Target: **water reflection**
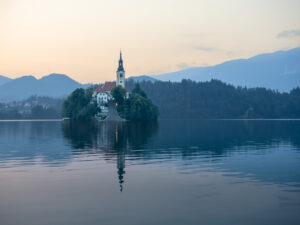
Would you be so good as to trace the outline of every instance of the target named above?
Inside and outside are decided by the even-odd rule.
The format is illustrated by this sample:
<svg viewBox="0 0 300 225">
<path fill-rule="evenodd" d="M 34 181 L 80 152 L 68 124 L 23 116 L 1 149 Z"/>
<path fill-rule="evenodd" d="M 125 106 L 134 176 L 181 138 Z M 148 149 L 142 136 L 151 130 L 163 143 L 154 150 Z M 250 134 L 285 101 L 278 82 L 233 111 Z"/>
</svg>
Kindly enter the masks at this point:
<svg viewBox="0 0 300 225">
<path fill-rule="evenodd" d="M 146 157 L 150 154 L 159 154 L 161 151 L 170 153 L 179 148 L 183 156 L 193 155 L 195 151 L 200 152 L 205 151 L 215 155 L 224 155 L 228 151 L 233 151 L 233 148 L 244 146 L 254 146 L 261 147 L 273 145 L 284 142 L 288 142 L 296 149 L 300 149 L 300 121 L 215 121 L 213 120 L 209 121 L 205 120 L 201 121 L 161 121 L 158 123 L 137 123 L 133 122 L 111 123 L 77 122 L 62 123 L 62 129 L 64 137 L 69 140 L 74 150 L 78 153 L 81 151 L 87 153 L 87 151 L 100 149 L 109 152 L 114 152 L 121 150 L 128 152 L 131 148 L 130 154 L 142 154 Z"/>
<path fill-rule="evenodd" d="M 120 150 L 125 151 L 131 149 L 139 149 L 144 148 L 150 138 L 157 133 L 158 129 L 158 122 L 76 122 L 72 122 L 66 122 L 62 123 L 62 129 L 64 137 L 69 140 L 72 146 L 75 150 L 79 150 L 86 151 L 86 149 L 99 149 L 107 151 L 116 151 Z"/>
<path fill-rule="evenodd" d="M 126 154 L 129 154 L 130 150 L 145 149 L 148 140 L 158 132 L 158 122 L 80 122 L 68 121 L 61 124 L 64 137 L 69 140 L 73 148 L 74 154 L 86 153 L 99 154 L 103 154 L 106 160 L 111 161 L 116 160 L 118 178 L 119 180 L 120 190 L 122 193 L 124 180 Z"/>
<path fill-rule="evenodd" d="M 196 173 L 206 167 L 214 170 L 231 172 L 232 176 L 250 176 L 263 182 L 281 183 L 289 183 L 294 182 L 297 186 L 300 181 L 300 131 L 300 121 L 237 121 L 215 120 L 168 120 L 164 121 L 144 123 L 126 122 L 117 123 L 81 122 L 0 122 L 0 167 L 10 167 L 18 165 L 41 163 L 45 165 L 57 166 L 64 165 L 88 155 L 95 156 L 107 162 L 115 163 L 121 191 L 122 190 L 125 177 L 125 166 L 140 164 L 159 164 L 167 166 L 171 163 L 185 173 Z"/>
<path fill-rule="evenodd" d="M 0 122 L 0 224 L 92 224 L 126 224 L 130 225 L 149 224 L 242 224 L 299 224 L 300 188 L 300 121 L 270 121 L 176 120 L 167 120 L 154 123 L 101 123 L 83 122 L 79 123 L 45 122 Z"/>
<path fill-rule="evenodd" d="M 71 143 L 73 155 L 84 154 L 96 154 L 108 161 L 115 162 L 117 166 L 120 187 L 122 191 L 124 179 L 126 160 L 133 164 L 158 164 L 162 163 L 166 165 L 170 162 L 177 165 L 186 173 L 196 172 L 206 166 L 217 169 L 231 172 L 230 175 L 245 177 L 249 176 L 264 182 L 286 183 L 291 182 L 300 182 L 299 154 L 300 144 L 300 121 L 250 121 L 194 120 L 174 121 L 170 120 L 157 123 L 137 123 L 131 122 L 111 123 L 71 122 L 62 124 L 63 135 Z"/>
<path fill-rule="evenodd" d="M 37 161 L 47 165 L 64 165 L 72 159 L 72 154 L 68 145 L 66 145 L 66 140 L 62 138 L 61 126 L 61 122 L 39 121 L 12 121 L 10 122 L 0 122 L 0 167 L 7 166 L 14 166 L 26 164 L 33 164 Z"/>
</svg>

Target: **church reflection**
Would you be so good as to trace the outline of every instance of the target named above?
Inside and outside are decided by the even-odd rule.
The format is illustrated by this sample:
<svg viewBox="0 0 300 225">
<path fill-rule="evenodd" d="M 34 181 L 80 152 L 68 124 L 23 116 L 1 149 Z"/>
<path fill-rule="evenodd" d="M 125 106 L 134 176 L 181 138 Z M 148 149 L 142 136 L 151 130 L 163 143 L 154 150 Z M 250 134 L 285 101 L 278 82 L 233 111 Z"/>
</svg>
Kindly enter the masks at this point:
<svg viewBox="0 0 300 225">
<path fill-rule="evenodd" d="M 232 155 L 247 152 L 254 154 L 259 148 L 259 154 L 265 155 L 271 150 L 280 146 L 284 147 L 284 143 L 289 143 L 295 151 L 299 152 L 300 148 L 300 144 L 299 121 L 256 121 L 196 120 L 165 120 L 158 123 L 154 122 L 149 123 L 141 122 L 73 122 L 62 123 L 62 133 L 71 146 L 73 156 L 91 154 L 98 155 L 105 160 L 116 165 L 116 172 L 120 187 L 120 191 L 123 191 L 125 177 L 126 163 L 126 159 L 134 160 L 135 163 L 156 163 L 155 159 L 166 160 L 174 159 L 181 163 L 184 169 L 190 166 L 201 167 L 199 160 L 204 160 L 205 163 L 229 160 Z M 272 182 L 276 182 L 280 183 L 289 181 L 291 176 L 281 176 L 274 171 L 275 166 L 267 169 L 258 169 L 253 162 L 247 161 L 247 165 L 236 164 L 233 168 L 223 168 L 241 174 L 253 174 L 257 179 Z M 298 181 L 300 176 L 296 175 Z M 224 166 L 229 164 L 219 164 Z"/>
<path fill-rule="evenodd" d="M 124 177 L 125 171 L 125 154 L 123 153 L 119 154 L 117 154 L 117 164 L 118 174 L 120 189 L 121 193 L 123 190 Z"/>
<path fill-rule="evenodd" d="M 249 158 L 243 163 L 227 163 L 240 155 L 248 154 L 254 156 L 258 154 L 262 156 L 281 149 L 289 148 L 291 153 L 285 156 L 291 158 L 285 160 L 293 160 L 300 152 L 300 134 L 299 130 L 300 120 L 259 121 L 195 120 L 164 120 L 157 123 L 145 123 L 123 122 L 119 123 L 81 122 L 52 122 L 48 121 L 42 122 L 2 122 L 0 128 L 0 166 L 10 167 L 12 162 L 21 165 L 37 164 L 41 163 L 45 166 L 66 165 L 75 158 L 83 158 L 88 154 L 93 155 L 115 165 L 115 173 L 123 191 L 126 167 L 130 164 L 153 164 L 169 162 L 176 162 L 176 165 L 189 174 L 202 166 L 201 162 L 205 164 L 213 162 L 219 162 L 218 166 L 238 174 L 251 174 L 258 180 L 276 183 L 286 183 L 295 180 L 300 181 L 299 168 L 289 162 L 284 163 L 279 156 L 277 162 L 264 164 L 264 168 L 256 166 L 256 161 Z M 278 173 L 281 167 L 282 172 L 287 169 L 294 173 Z M 268 156 L 266 159 L 271 160 Z"/>
<path fill-rule="evenodd" d="M 73 148 L 73 154 L 98 154 L 104 155 L 104 159 L 111 162 L 116 162 L 117 172 L 121 192 L 123 191 L 123 187 L 125 174 L 126 156 L 128 154 L 133 150 L 144 149 L 145 146 L 150 138 L 157 132 L 158 128 L 157 122 L 79 122 L 70 121 L 62 123 L 62 129 L 64 137 L 69 140 Z"/>
</svg>

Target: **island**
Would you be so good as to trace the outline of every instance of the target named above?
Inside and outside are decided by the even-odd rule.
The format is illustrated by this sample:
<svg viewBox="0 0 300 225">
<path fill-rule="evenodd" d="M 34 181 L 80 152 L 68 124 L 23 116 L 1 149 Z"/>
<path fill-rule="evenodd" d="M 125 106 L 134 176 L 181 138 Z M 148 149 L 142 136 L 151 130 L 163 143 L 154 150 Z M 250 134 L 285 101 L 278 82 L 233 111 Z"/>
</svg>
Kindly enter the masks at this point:
<svg viewBox="0 0 300 225">
<path fill-rule="evenodd" d="M 122 53 L 120 51 L 120 57 L 116 74 L 116 81 L 110 82 L 106 82 L 98 86 L 85 89 L 79 88 L 72 92 L 70 96 L 63 102 L 62 109 L 62 117 L 74 120 L 89 120 L 94 119 L 106 121 L 123 121 L 127 120 L 136 121 L 142 121 L 157 120 L 159 113 L 158 109 L 147 96 L 138 83 L 137 82 L 131 92 L 128 91 L 125 86 L 126 81 L 125 76 L 125 71 L 123 65 Z"/>
</svg>

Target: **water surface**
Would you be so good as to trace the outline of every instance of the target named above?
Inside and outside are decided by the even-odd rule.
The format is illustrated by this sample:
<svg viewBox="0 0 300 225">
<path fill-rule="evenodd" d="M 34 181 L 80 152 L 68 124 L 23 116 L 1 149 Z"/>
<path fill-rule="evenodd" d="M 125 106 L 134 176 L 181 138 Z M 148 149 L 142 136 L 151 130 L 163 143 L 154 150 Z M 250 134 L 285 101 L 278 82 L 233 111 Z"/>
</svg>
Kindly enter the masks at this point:
<svg viewBox="0 0 300 225">
<path fill-rule="evenodd" d="M 199 120 L 168 120 L 155 123 L 77 123 L 54 121 L 12 121 L 0 122 L 0 225 L 23 224 L 33 225 L 68 224 L 122 224 L 126 225 L 157 224 L 171 225 L 182 224 L 264 224 L 300 224 L 300 121 L 286 120 L 279 121 Z"/>
</svg>

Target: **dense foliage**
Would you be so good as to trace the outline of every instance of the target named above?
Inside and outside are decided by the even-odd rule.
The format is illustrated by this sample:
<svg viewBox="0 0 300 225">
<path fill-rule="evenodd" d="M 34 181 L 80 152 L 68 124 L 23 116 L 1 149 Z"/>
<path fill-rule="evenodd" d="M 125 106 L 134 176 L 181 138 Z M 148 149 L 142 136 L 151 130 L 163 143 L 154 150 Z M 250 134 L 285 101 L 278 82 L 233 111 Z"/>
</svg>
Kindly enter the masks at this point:
<svg viewBox="0 0 300 225">
<path fill-rule="evenodd" d="M 144 91 L 142 91 L 138 83 L 136 83 L 134 89 L 133 87 L 132 93 L 129 98 L 125 98 L 126 92 L 126 90 L 119 86 L 113 89 L 111 92 L 117 104 L 117 109 L 121 117 L 122 117 L 128 120 L 138 121 L 155 120 L 157 119 L 158 115 L 158 108 L 154 105 L 153 104 L 151 100 L 147 98 L 147 96 Z"/>
<path fill-rule="evenodd" d="M 179 83 L 171 82 L 140 82 L 141 87 L 154 104 L 158 106 L 160 113 L 160 118 L 300 118 L 300 88 L 293 89 L 290 93 L 283 93 L 263 88 L 250 88 L 236 87 L 221 82 L 217 80 L 212 80 L 209 82 L 196 82 L 189 80 L 183 80 Z M 126 83 L 126 87 L 130 90 L 134 89 L 135 83 L 131 81 Z"/>
<path fill-rule="evenodd" d="M 114 88 L 111 91 L 111 95 L 113 96 L 114 100 L 120 107 L 124 105 L 125 101 L 126 94 L 126 90 L 120 86 L 118 86 Z"/>
<path fill-rule="evenodd" d="M 62 108 L 62 116 L 65 117 L 76 120 L 87 120 L 93 118 L 98 111 L 97 103 L 92 101 L 92 95 L 93 89 L 91 88 L 84 90 L 86 89 L 79 88 L 72 92 L 72 93 L 64 102 Z"/>
</svg>

